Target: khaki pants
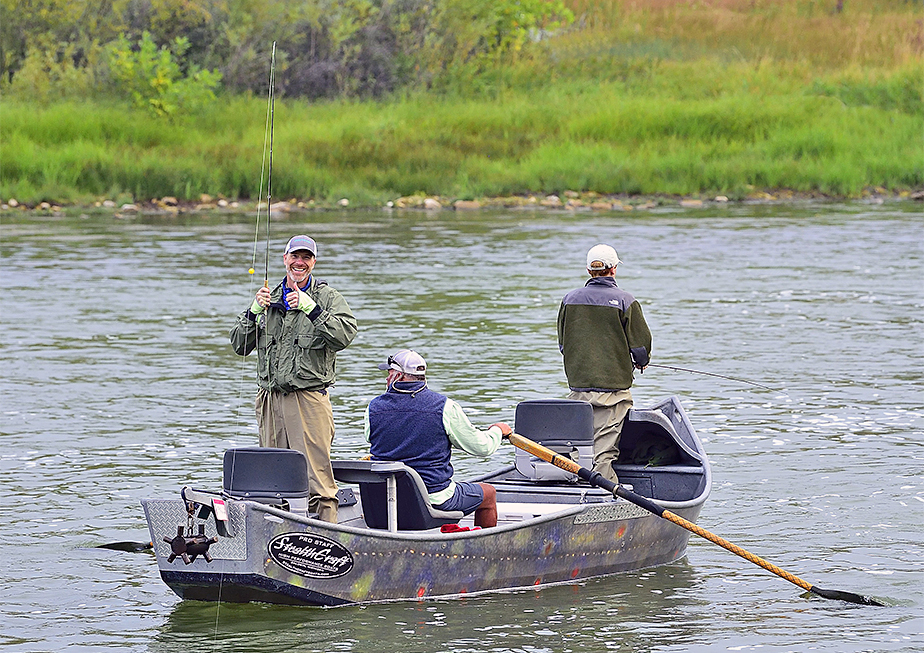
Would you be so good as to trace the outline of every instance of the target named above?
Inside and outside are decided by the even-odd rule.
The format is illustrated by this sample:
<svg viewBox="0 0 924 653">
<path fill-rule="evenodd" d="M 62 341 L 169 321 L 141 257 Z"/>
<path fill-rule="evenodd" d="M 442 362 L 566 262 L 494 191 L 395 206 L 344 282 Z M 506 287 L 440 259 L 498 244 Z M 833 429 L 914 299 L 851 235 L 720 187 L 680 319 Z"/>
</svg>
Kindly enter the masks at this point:
<svg viewBox="0 0 924 653">
<path fill-rule="evenodd" d="M 618 484 L 618 479 L 612 465 L 619 457 L 619 442 L 624 421 L 633 404 L 629 389 L 610 392 L 581 392 L 573 391 L 568 395 L 569 399 L 588 401 L 593 408 L 594 448 L 593 471 Z"/>
<path fill-rule="evenodd" d="M 298 450 L 306 456 L 308 464 L 309 490 L 309 511 L 318 513 L 321 520 L 336 524 L 338 503 L 336 495 L 338 488 L 334 478 L 330 457 L 334 430 L 332 407 L 328 393 L 304 390 L 287 393 L 276 391 L 270 393 L 261 388 L 256 398 L 256 409 L 259 431 L 260 446 Z"/>
</svg>

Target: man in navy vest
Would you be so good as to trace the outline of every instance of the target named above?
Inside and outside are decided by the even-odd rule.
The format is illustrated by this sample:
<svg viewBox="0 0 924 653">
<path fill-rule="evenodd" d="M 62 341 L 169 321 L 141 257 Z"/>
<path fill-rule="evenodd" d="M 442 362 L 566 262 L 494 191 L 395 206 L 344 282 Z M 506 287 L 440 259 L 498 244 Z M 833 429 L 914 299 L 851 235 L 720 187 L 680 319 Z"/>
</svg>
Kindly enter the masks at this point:
<svg viewBox="0 0 924 653">
<path fill-rule="evenodd" d="M 365 414 L 365 433 L 374 460 L 399 461 L 415 469 L 427 487 L 430 503 L 439 510 L 475 513 L 474 524 L 480 527 L 492 527 L 497 525 L 496 491 L 491 484 L 452 481 L 453 468 L 450 462 L 452 445 L 474 455 L 489 456 L 496 451 L 502 439 L 513 431 L 506 423 L 496 423 L 483 431 L 473 426 L 458 403 L 428 388 L 426 381 L 426 361 L 416 352 L 403 348 L 378 367 L 388 371 L 386 392 L 370 401 Z"/>
</svg>

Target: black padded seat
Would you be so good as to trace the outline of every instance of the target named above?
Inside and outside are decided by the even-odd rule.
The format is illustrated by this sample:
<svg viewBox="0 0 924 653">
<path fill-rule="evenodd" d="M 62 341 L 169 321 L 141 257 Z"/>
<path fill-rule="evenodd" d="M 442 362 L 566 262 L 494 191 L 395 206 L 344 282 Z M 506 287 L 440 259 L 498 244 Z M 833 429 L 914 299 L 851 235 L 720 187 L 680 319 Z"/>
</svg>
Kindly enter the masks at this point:
<svg viewBox="0 0 924 653">
<path fill-rule="evenodd" d="M 528 438 L 585 467 L 593 467 L 593 407 L 589 402 L 569 399 L 538 399 L 518 402 L 515 412 L 515 432 Z M 555 482 L 560 481 L 577 482 L 577 476 L 518 448 L 515 453 L 515 465 L 518 472 L 530 480 L 544 482 Z"/>
<path fill-rule="evenodd" d="M 292 502 L 293 499 L 304 499 L 306 504 L 309 493 L 307 458 L 298 450 L 256 447 L 229 449 L 225 451 L 223 463 L 223 490 L 230 497 L 268 503 Z"/>
<path fill-rule="evenodd" d="M 393 530 L 425 530 L 438 528 L 445 524 L 458 523 L 465 514 L 461 511 L 440 511 L 430 504 L 426 487 L 418 473 L 412 468 L 399 462 L 363 460 L 333 460 L 332 464 L 336 481 L 358 484 L 365 522 L 371 528 Z M 397 524 L 389 524 L 387 483 L 390 477 L 394 479 L 396 494 Z"/>
<path fill-rule="evenodd" d="M 592 446 L 594 438 L 593 421 L 593 407 L 589 402 L 578 400 L 553 398 L 549 399 L 526 400 L 516 404 L 515 419 L 516 432 L 544 446 L 588 444 Z"/>
</svg>

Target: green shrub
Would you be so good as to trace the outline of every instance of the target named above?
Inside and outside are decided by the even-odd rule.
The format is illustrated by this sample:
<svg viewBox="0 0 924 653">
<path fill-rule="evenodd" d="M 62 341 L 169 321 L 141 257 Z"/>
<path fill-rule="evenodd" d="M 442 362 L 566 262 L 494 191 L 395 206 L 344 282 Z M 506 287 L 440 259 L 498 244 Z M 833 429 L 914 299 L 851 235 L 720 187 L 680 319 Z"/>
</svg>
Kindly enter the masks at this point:
<svg viewBox="0 0 924 653">
<path fill-rule="evenodd" d="M 136 106 L 147 109 L 156 115 L 169 116 L 196 111 L 215 99 L 214 89 L 220 84 L 221 74 L 216 71 L 206 71 L 191 65 L 183 74 L 180 64 L 189 46 L 188 40 L 180 36 L 174 40 L 172 50 L 165 47 L 158 48 L 148 32 L 144 32 L 136 50 L 123 35 L 109 47 L 109 61 L 112 79 L 116 90 L 130 95 Z"/>
<path fill-rule="evenodd" d="M 852 71 L 839 75 L 833 80 L 815 80 L 809 93 L 837 98 L 846 106 L 870 106 L 888 110 L 894 110 L 913 115 L 924 115 L 924 84 L 920 65 L 913 65 L 904 67 L 892 73 L 880 71 Z"/>
<path fill-rule="evenodd" d="M 55 101 L 83 97 L 92 97 L 99 82 L 99 64 L 101 48 L 94 43 L 89 48 L 81 50 L 78 57 L 78 46 L 73 43 L 60 43 L 54 40 L 52 36 L 47 34 L 35 37 L 16 75 L 10 85 L 10 93 L 19 98 L 44 104 Z M 81 58 L 85 59 L 82 65 L 75 63 Z"/>
</svg>

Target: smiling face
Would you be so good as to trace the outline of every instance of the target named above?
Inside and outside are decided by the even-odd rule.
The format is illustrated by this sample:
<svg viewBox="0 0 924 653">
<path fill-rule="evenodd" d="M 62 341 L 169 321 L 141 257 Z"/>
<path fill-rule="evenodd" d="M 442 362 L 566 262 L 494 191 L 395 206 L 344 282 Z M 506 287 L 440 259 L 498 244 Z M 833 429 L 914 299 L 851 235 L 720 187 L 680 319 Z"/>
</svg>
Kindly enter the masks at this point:
<svg viewBox="0 0 924 653">
<path fill-rule="evenodd" d="M 283 256 L 287 276 L 290 282 L 295 284 L 300 288 L 306 284 L 316 262 L 314 254 L 307 250 L 297 250 Z"/>
</svg>

